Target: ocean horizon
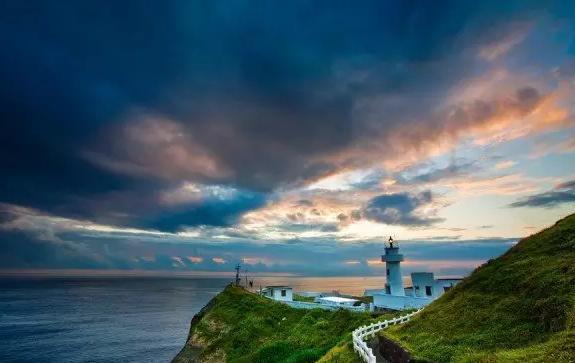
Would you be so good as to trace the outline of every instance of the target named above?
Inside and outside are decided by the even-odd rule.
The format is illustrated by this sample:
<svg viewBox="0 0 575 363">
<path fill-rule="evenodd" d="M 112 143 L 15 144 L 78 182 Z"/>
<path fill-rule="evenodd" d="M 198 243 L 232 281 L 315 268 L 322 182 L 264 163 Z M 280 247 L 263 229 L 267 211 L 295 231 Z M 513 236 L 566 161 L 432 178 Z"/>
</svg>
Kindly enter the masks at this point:
<svg viewBox="0 0 575 363">
<path fill-rule="evenodd" d="M 179 352 L 186 340 L 191 319 L 207 302 L 221 291 L 232 279 L 228 277 L 131 277 L 127 278 L 90 276 L 76 277 L 28 277 L 0 278 L 0 361 L 5 363 L 18 362 L 61 362 L 66 363 L 97 362 L 169 362 Z M 270 284 L 288 284 L 298 291 L 327 291 L 338 290 L 343 293 L 360 294 L 366 288 L 382 286 L 384 277 L 306 277 L 272 276 L 254 278 L 254 289 Z"/>
</svg>

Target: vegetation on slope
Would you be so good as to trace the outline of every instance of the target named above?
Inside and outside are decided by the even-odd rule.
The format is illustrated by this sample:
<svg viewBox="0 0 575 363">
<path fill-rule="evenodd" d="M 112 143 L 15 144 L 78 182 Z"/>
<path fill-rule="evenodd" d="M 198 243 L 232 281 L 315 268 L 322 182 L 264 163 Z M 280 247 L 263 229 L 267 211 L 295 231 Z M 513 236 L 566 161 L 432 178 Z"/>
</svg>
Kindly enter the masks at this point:
<svg viewBox="0 0 575 363">
<path fill-rule="evenodd" d="M 377 320 L 368 313 L 356 313 L 345 310 L 327 311 L 318 309 L 308 310 L 295 309 L 288 306 L 248 292 L 240 288 L 229 286 L 213 299 L 192 321 L 187 344 L 173 361 L 177 363 L 200 362 L 288 362 L 293 363 L 302 362 L 316 362 L 329 351 L 330 357 L 326 362 L 344 363 L 359 362 L 351 347 L 351 330 Z M 384 319 L 398 314 L 387 314 L 376 319 Z"/>
<path fill-rule="evenodd" d="M 474 273 L 429 306 L 417 317 L 407 324 L 386 330 L 384 334 L 400 343 L 417 357 L 438 362 L 575 362 L 575 215 L 571 215 L 550 228 L 522 240 L 504 255 L 481 266 Z"/>
</svg>

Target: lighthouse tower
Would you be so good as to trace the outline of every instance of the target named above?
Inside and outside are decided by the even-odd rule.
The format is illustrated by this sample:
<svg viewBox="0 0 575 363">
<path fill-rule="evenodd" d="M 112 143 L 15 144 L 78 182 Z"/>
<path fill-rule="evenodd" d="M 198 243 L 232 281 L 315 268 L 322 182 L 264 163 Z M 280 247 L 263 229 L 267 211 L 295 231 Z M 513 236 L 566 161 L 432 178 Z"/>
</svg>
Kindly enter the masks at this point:
<svg viewBox="0 0 575 363">
<path fill-rule="evenodd" d="M 399 247 L 394 242 L 392 236 L 389 239 L 389 245 L 385 247 L 385 255 L 382 255 L 382 262 L 386 262 L 386 279 L 387 277 L 386 290 L 387 293 L 395 296 L 405 296 L 405 292 L 401 272 L 400 264 L 403 259 L 403 255 L 399 253 Z"/>
</svg>

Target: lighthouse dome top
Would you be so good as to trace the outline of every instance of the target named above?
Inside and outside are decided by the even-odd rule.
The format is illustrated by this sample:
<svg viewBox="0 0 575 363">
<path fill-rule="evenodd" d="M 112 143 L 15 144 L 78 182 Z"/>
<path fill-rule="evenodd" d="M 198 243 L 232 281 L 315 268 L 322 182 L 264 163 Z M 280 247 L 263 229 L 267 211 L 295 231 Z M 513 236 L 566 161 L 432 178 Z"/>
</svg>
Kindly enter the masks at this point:
<svg viewBox="0 0 575 363">
<path fill-rule="evenodd" d="M 386 244 L 385 245 L 386 250 L 389 249 L 398 249 L 399 247 L 398 243 L 390 236 Z"/>
<path fill-rule="evenodd" d="M 400 262 L 404 260 L 403 255 L 399 253 L 399 247 L 390 235 L 390 237 L 388 243 L 385 247 L 385 255 L 382 256 L 382 261 L 385 262 L 389 263 L 396 262 Z"/>
</svg>

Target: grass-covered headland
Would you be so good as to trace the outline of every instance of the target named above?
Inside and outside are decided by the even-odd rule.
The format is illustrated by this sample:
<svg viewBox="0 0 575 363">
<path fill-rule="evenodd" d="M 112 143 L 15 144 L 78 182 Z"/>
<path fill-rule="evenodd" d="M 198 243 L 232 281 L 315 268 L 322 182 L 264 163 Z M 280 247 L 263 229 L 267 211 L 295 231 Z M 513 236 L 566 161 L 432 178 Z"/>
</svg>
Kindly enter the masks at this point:
<svg viewBox="0 0 575 363">
<path fill-rule="evenodd" d="M 389 328 L 382 333 L 408 350 L 417 361 L 444 362 L 548 362 L 560 363 L 575 362 L 575 214 L 558 222 L 553 226 L 522 240 L 502 256 L 481 266 L 459 284 L 427 307 L 412 320 L 404 325 Z M 367 313 L 355 313 L 348 311 L 298 310 L 230 285 L 193 318 L 187 343 L 173 362 L 304 362 L 337 363 L 360 362 L 351 346 L 351 331 L 361 325 L 403 314 L 397 313 L 376 318 Z"/>
<path fill-rule="evenodd" d="M 437 362 L 575 362 L 575 214 L 561 220 L 551 227 L 522 240 L 502 256 L 483 265 L 470 276 L 429 306 L 413 320 L 404 325 L 387 329 L 383 334 L 407 348 L 415 357 Z"/>
<path fill-rule="evenodd" d="M 382 319 L 390 318 L 401 313 L 396 313 L 375 317 L 367 313 L 358 313 L 345 310 L 331 311 L 317 309 L 311 310 L 296 309 L 229 285 L 225 290 L 214 298 L 192 321 L 187 343 L 175 359 L 175 363 L 194 362 L 272 362 L 299 363 L 320 361 L 342 363 L 359 362 L 351 344 L 351 331 L 358 327 Z"/>
</svg>

